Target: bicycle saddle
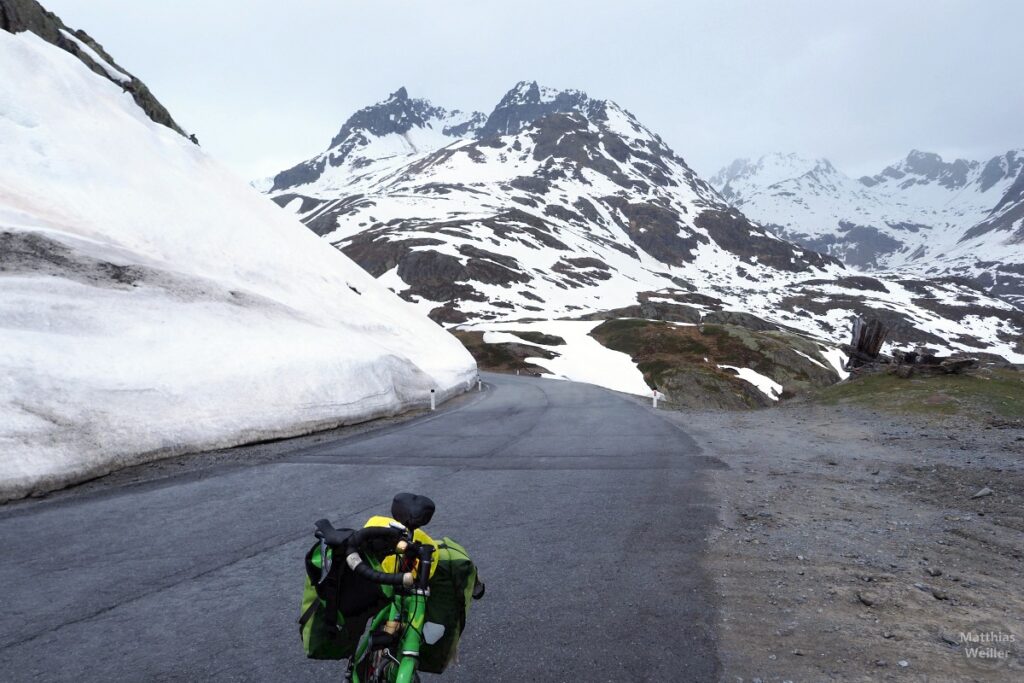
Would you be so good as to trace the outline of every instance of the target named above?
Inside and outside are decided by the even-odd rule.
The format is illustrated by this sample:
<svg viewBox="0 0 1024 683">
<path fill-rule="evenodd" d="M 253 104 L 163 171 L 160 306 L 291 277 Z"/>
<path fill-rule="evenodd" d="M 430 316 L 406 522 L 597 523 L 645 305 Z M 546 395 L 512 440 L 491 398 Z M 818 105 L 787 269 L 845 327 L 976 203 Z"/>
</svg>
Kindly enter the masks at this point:
<svg viewBox="0 0 1024 683">
<path fill-rule="evenodd" d="M 391 508 L 391 516 L 411 531 L 422 527 L 429 523 L 435 510 L 435 504 L 430 498 L 412 493 L 403 492 L 396 495 L 393 500 Z"/>
</svg>

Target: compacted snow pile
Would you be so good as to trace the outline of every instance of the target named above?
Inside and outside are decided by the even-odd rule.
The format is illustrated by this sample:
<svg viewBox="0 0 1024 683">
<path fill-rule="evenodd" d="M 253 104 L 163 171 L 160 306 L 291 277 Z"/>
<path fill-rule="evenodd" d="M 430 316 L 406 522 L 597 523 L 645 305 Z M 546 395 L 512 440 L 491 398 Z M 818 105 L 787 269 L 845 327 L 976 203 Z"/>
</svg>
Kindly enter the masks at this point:
<svg viewBox="0 0 1024 683">
<path fill-rule="evenodd" d="M 432 387 L 443 397 L 464 389 L 476 374 L 475 364 L 457 340 L 386 289 L 326 242 L 236 178 L 178 133 L 152 122 L 120 87 L 92 72 L 71 55 L 29 33 L 0 33 L 0 285 L 0 501 L 60 486 L 155 457 L 283 435 L 395 413 L 426 400 Z"/>
<path fill-rule="evenodd" d="M 555 354 L 553 358 L 535 357 L 526 358 L 527 362 L 541 367 L 551 373 L 554 378 L 593 384 L 624 393 L 650 395 L 651 391 L 647 385 L 642 374 L 628 354 L 606 348 L 589 333 L 603 321 L 580 321 L 546 320 L 514 323 L 514 329 L 556 336 L 562 344 L 548 345 L 522 339 L 513 332 L 502 331 L 509 324 L 497 323 L 481 323 L 465 326 L 465 330 L 484 331 L 483 343 L 513 343 L 533 345 Z"/>
</svg>

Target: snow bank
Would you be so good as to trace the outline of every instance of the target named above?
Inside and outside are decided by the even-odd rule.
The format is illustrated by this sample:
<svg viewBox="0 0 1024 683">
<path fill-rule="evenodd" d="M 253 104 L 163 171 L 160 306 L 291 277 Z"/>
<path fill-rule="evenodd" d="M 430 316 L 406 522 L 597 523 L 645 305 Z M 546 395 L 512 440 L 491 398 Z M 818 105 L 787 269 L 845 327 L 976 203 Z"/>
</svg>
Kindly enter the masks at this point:
<svg viewBox="0 0 1024 683">
<path fill-rule="evenodd" d="M 0 277 L 0 501 L 59 486 L 160 456 L 224 446 L 393 414 L 426 401 L 433 387 L 442 398 L 467 388 L 477 372 L 473 360 L 457 340 L 383 287 L 343 255 L 173 131 L 151 122 L 120 87 L 94 74 L 71 55 L 28 33 L 0 33 Z"/>
<path fill-rule="evenodd" d="M 558 355 L 554 358 L 528 357 L 525 361 L 550 371 L 555 378 L 593 384 L 617 391 L 646 396 L 651 396 L 651 389 L 647 385 L 642 374 L 628 354 L 607 348 L 591 336 L 590 332 L 604 321 L 578 321 L 547 320 L 542 321 L 515 323 L 481 323 L 462 326 L 462 329 L 482 330 L 484 343 L 517 343 L 540 347 Z M 559 337 L 565 341 L 565 345 L 541 345 L 515 336 L 515 331 L 538 332 Z"/>
</svg>

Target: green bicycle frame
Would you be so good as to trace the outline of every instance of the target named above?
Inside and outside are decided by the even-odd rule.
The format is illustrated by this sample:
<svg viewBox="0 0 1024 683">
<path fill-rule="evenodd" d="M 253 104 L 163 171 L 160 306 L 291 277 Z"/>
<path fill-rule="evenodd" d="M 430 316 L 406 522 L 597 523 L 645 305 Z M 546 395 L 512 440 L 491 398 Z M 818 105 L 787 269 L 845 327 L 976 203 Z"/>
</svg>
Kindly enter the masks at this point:
<svg viewBox="0 0 1024 683">
<path fill-rule="evenodd" d="M 367 654 L 370 635 L 388 621 L 396 621 L 400 623 L 399 632 L 404 632 L 397 652 L 391 653 L 400 664 L 391 668 L 387 679 L 388 683 L 412 683 L 416 672 L 421 644 L 421 636 L 425 620 L 427 596 L 417 589 L 408 594 L 402 593 L 396 595 L 393 587 L 386 586 L 382 588 L 391 601 L 374 617 L 367 632 L 363 637 L 354 656 L 353 683 L 362 683 L 358 664 Z"/>
</svg>

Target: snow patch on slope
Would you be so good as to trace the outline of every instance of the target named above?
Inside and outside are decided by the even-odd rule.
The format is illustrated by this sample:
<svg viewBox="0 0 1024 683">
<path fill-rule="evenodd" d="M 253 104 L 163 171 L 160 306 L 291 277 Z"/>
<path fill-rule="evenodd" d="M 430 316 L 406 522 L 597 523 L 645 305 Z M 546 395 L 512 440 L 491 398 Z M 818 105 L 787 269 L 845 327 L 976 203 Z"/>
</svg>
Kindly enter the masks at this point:
<svg viewBox="0 0 1024 683">
<path fill-rule="evenodd" d="M 733 371 L 741 379 L 751 384 L 770 399 L 777 402 L 782 394 L 783 386 L 770 378 L 751 369 L 727 365 L 718 365 L 719 368 Z"/>
<path fill-rule="evenodd" d="M 516 343 L 537 346 L 558 355 L 554 358 L 531 357 L 524 359 L 529 363 L 542 367 L 552 373 L 555 378 L 588 383 L 625 393 L 648 396 L 652 393 L 639 370 L 628 354 L 609 349 L 590 336 L 590 332 L 604 321 L 580 321 L 547 320 L 531 322 L 519 322 L 512 325 L 497 323 L 482 323 L 464 326 L 462 329 L 484 331 L 484 343 Z M 544 345 L 526 341 L 510 333 L 502 331 L 501 327 L 512 330 L 538 332 L 559 337 L 566 341 L 565 345 Z"/>
</svg>

